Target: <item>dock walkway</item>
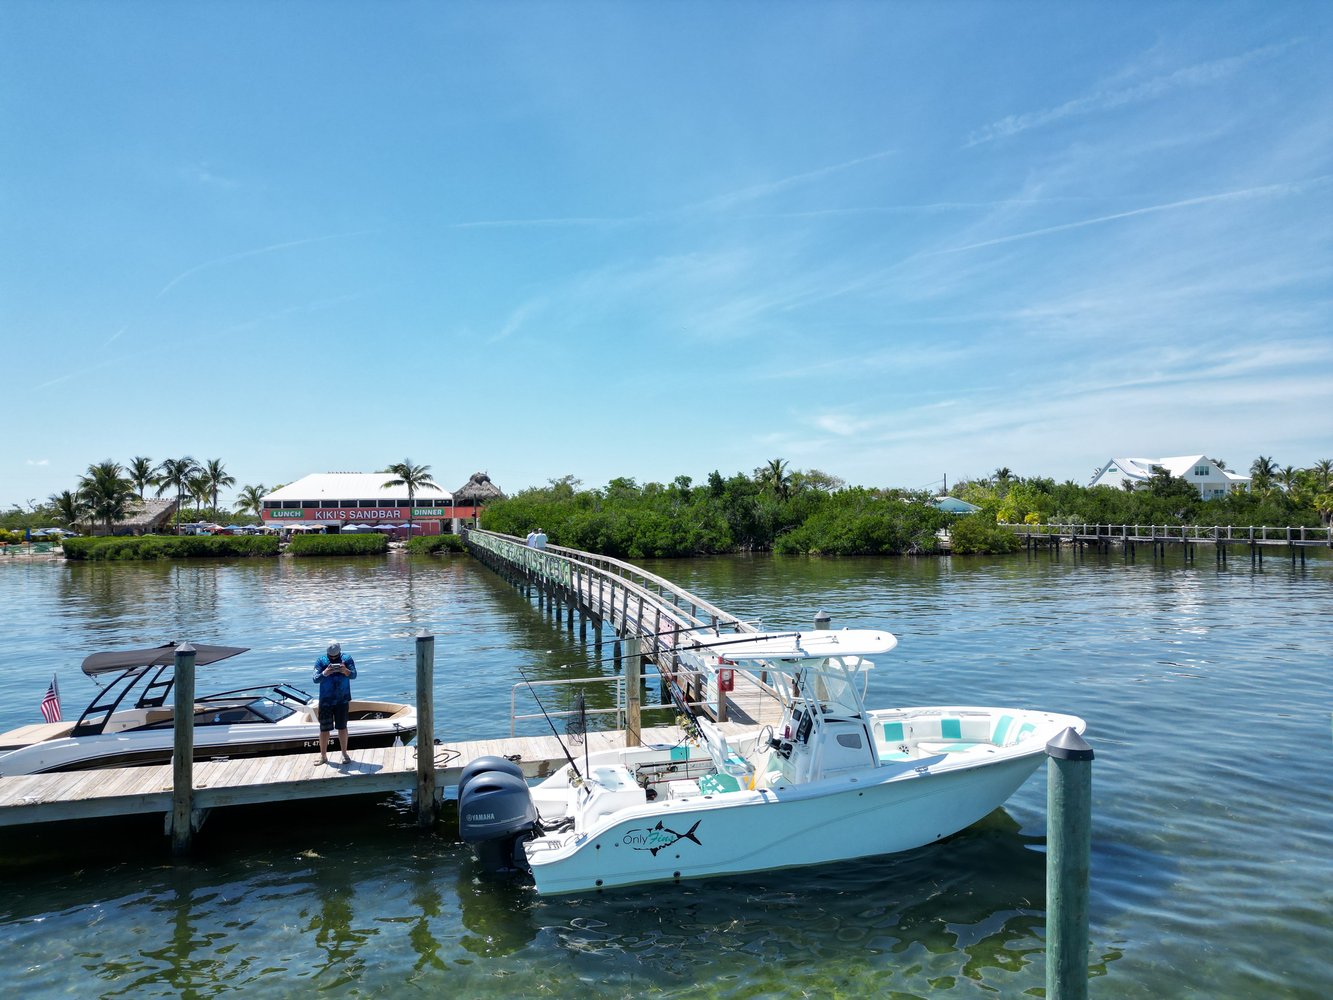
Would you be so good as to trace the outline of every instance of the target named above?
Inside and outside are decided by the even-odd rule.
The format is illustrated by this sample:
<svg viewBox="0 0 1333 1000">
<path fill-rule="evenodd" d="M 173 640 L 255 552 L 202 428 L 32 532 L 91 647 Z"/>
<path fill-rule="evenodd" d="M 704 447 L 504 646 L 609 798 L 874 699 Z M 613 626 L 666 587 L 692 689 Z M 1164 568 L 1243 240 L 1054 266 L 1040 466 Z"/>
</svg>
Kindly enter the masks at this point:
<svg viewBox="0 0 1333 1000">
<path fill-rule="evenodd" d="M 193 767 L 194 805 L 199 815 L 216 808 L 342 796 L 386 794 L 413 789 L 417 777 L 417 746 L 354 750 L 351 765 L 332 763 L 340 756 L 334 752 L 328 765 L 317 765 L 314 753 L 198 762 Z M 170 816 L 173 806 L 173 767 L 167 765 L 0 777 L 0 828 L 104 817 L 155 814 Z M 443 799 L 446 786 L 455 786 L 463 766 L 479 756 L 492 755 L 513 758 L 529 778 L 547 777 L 568 763 L 558 739 L 548 736 L 434 744 L 437 797 Z M 624 732 L 604 731 L 586 733 L 586 744 L 564 743 L 580 767 L 585 745 L 588 753 L 625 746 Z M 676 726 L 643 730 L 644 743 L 675 744 L 685 740 L 685 732 Z M 728 735 L 743 735 L 748 727 L 732 723 L 723 726 Z"/>
<path fill-rule="evenodd" d="M 528 597 L 534 596 L 572 631 L 577 613 L 581 637 L 585 638 L 589 623 L 595 629 L 595 644 L 600 651 L 603 626 L 613 630 L 618 665 L 623 642 L 637 640 L 642 658 L 654 664 L 677 703 L 720 722 L 732 720 L 752 725 L 779 724 L 785 705 L 785 695 L 771 672 L 734 669 L 735 686 L 731 692 L 719 692 L 714 674 L 692 668 L 680 660 L 679 651 L 697 632 L 712 631 L 718 635 L 754 633 L 759 629 L 669 581 L 620 560 L 562 547 L 532 548 L 515 537 L 473 529 L 466 532 L 465 541 L 472 554 Z"/>
<path fill-rule="evenodd" d="M 1252 565 L 1262 566 L 1265 550 L 1285 548 L 1293 565 L 1306 563 L 1306 552 L 1321 548 L 1333 548 L 1333 527 L 1277 526 L 1136 525 L 1071 524 L 1015 524 L 1006 526 L 1018 535 L 1029 552 L 1044 547 L 1058 555 L 1061 545 L 1107 552 L 1114 546 L 1119 547 L 1126 560 L 1135 560 L 1139 547 L 1148 547 L 1153 559 L 1165 559 L 1169 548 L 1178 546 L 1186 562 L 1194 562 L 1198 545 L 1212 545 L 1217 564 L 1226 565 L 1233 548 L 1247 549 Z"/>
</svg>

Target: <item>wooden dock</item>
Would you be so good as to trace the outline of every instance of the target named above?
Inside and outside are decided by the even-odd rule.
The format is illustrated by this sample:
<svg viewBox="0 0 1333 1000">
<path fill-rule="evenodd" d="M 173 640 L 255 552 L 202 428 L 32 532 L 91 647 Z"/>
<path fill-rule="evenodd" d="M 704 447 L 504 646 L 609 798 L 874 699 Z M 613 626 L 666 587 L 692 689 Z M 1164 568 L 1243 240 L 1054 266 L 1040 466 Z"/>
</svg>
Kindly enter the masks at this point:
<svg viewBox="0 0 1333 1000">
<path fill-rule="evenodd" d="M 1028 552 L 1044 548 L 1057 556 L 1064 545 L 1081 552 L 1089 548 L 1103 553 L 1118 547 L 1126 561 L 1135 561 L 1139 548 L 1146 548 L 1154 561 L 1165 560 L 1169 550 L 1179 549 L 1185 562 L 1194 562 L 1199 545 L 1212 547 L 1216 563 L 1226 566 L 1234 549 L 1247 552 L 1252 565 L 1262 567 L 1265 551 L 1285 549 L 1292 563 L 1305 564 L 1307 551 L 1333 548 L 1333 527 L 1157 525 L 1043 524 L 1014 524 L 1005 526 L 1019 536 Z"/>
<path fill-rule="evenodd" d="M 0 827 L 18 827 L 108 817 L 161 814 L 177 855 L 187 853 L 191 837 L 212 809 L 411 791 L 417 800 L 419 823 L 430 825 L 446 788 L 456 785 L 463 766 L 479 756 L 494 755 L 517 761 L 528 778 L 542 778 L 566 765 L 565 747 L 553 736 L 433 744 L 433 767 L 419 767 L 417 746 L 356 750 L 351 763 L 318 764 L 314 752 L 261 758 L 199 760 L 190 765 L 189 729 L 176 731 L 178 768 L 168 765 L 0 777 Z M 780 722 L 786 695 L 773 671 L 735 668 L 735 688 L 721 691 L 715 673 L 693 668 L 678 653 L 702 631 L 739 639 L 756 629 L 673 584 L 626 563 L 573 549 L 532 549 L 507 536 L 471 530 L 466 536 L 472 553 L 529 597 L 536 595 L 538 609 L 572 631 L 577 613 L 582 639 L 591 623 L 599 656 L 603 643 L 603 626 L 610 627 L 625 730 L 591 731 L 578 746 L 567 736 L 564 743 L 576 761 L 584 753 L 626 746 L 627 733 L 636 733 L 641 743 L 676 744 L 686 739 L 682 728 L 669 726 L 639 730 L 641 668 L 653 664 L 674 701 L 687 715 L 712 717 L 728 735 L 741 736 Z M 426 733 L 433 731 L 433 707 L 421 693 L 432 691 L 433 636 L 417 637 L 418 717 Z M 193 651 L 177 655 L 177 696 L 193 701 Z M 811 629 L 827 627 L 825 615 Z"/>
<path fill-rule="evenodd" d="M 654 664 L 676 703 L 719 722 L 736 721 L 750 725 L 779 724 L 786 700 L 771 671 L 734 669 L 735 689 L 725 693 L 717 690 L 714 678 L 683 663 L 677 651 L 700 632 L 717 630 L 720 639 L 757 632 L 754 626 L 664 579 L 623 561 L 563 547 L 531 548 L 512 536 L 471 529 L 463 536 L 471 553 L 527 597 L 535 597 L 538 607 L 573 632 L 577 615 L 580 638 L 586 640 L 589 624 L 594 629 L 594 647 L 601 656 L 604 626 L 611 631 L 617 670 L 621 665 L 623 645 L 631 640 L 637 643 L 642 660 Z"/>
<path fill-rule="evenodd" d="M 333 751 L 328 765 L 318 765 L 316 753 L 198 762 L 193 767 L 197 829 L 208 809 L 355 795 L 381 795 L 413 789 L 416 780 L 418 747 L 408 746 L 353 751 L 351 765 L 333 763 L 340 755 Z M 0 828 L 105 817 L 160 814 L 167 818 L 173 809 L 173 768 L 168 765 L 0 777 Z M 479 756 L 491 755 L 514 758 L 529 778 L 547 777 L 568 763 L 558 740 L 551 736 L 434 744 L 437 797 L 443 799 L 446 786 L 455 786 L 463 766 Z M 585 734 L 589 753 L 625 746 L 623 731 L 604 731 Z M 675 744 L 686 738 L 683 730 L 673 726 L 643 730 L 643 742 Z M 573 744 L 567 736 L 564 743 L 577 762 L 581 760 L 585 744 Z M 730 723 L 723 726 L 729 735 L 742 735 L 752 728 Z"/>
</svg>

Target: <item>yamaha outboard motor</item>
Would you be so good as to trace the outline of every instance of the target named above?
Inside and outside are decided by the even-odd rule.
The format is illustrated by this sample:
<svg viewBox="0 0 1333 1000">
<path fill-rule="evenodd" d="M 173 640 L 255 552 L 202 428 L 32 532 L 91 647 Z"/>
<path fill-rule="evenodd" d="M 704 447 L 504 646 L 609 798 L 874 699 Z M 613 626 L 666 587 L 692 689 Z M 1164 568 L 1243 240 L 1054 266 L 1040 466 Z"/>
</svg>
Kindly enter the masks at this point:
<svg viewBox="0 0 1333 1000">
<path fill-rule="evenodd" d="M 464 768 L 458 783 L 459 829 L 461 839 L 472 846 L 479 862 L 489 871 L 497 873 L 529 870 L 523 845 L 537 833 L 538 816 L 534 801 L 518 765 L 501 757 L 487 756 L 475 759 Z"/>
</svg>

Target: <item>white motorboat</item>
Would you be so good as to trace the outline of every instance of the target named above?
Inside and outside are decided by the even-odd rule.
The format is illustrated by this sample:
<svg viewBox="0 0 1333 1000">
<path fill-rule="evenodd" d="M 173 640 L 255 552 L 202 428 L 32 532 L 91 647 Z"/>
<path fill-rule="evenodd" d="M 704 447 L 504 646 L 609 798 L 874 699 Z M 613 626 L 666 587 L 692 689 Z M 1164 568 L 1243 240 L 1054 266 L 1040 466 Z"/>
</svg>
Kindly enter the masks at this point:
<svg viewBox="0 0 1333 1000">
<path fill-rule="evenodd" d="M 539 892 L 551 894 L 820 864 L 914 849 L 952 835 L 981 819 L 1006 801 L 1040 765 L 1048 742 L 1069 728 L 1081 734 L 1086 724 L 1078 717 L 1022 709 L 948 706 L 868 710 L 863 702 L 871 656 L 891 651 L 898 640 L 886 631 L 847 630 L 698 637 L 685 657 L 710 670 L 740 662 L 778 674 L 791 691 L 779 726 L 732 738 L 706 719 L 697 720 L 701 738 L 689 744 L 618 749 L 594 753 L 530 788 L 515 765 L 500 758 L 481 758 L 465 768 L 459 783 L 460 833 L 490 870 L 529 870 Z"/>
<path fill-rule="evenodd" d="M 176 642 L 150 649 L 113 651 L 93 654 L 84 659 L 81 669 L 90 677 L 117 674 L 75 722 L 33 724 L 0 735 L 0 776 L 168 763 L 174 750 L 174 707 L 167 701 L 175 682 Z M 194 698 L 194 759 L 199 760 L 261 756 L 318 751 L 319 699 L 285 683 L 218 692 Z M 351 749 L 387 746 L 412 739 L 417 729 L 416 710 L 412 706 L 388 702 L 353 700 L 349 707 L 348 735 Z M 197 667 L 216 663 L 247 651 L 244 647 L 195 644 Z M 334 732 L 330 745 L 341 750 Z"/>
</svg>

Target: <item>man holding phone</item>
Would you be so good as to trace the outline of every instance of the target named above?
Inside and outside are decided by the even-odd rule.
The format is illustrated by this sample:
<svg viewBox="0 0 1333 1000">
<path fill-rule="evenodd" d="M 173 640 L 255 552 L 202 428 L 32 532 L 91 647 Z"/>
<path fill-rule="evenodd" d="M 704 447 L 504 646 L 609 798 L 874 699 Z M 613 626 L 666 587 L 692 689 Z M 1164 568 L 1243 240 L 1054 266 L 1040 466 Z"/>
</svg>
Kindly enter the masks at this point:
<svg viewBox="0 0 1333 1000">
<path fill-rule="evenodd" d="M 353 659 L 342 655 L 340 643 L 335 641 L 329 644 L 325 655 L 318 658 L 315 664 L 314 681 L 319 682 L 320 756 L 319 764 L 327 764 L 327 749 L 330 731 L 336 726 L 338 730 L 343 763 L 352 763 L 349 755 L 348 712 L 351 698 L 350 681 L 358 675 Z"/>
</svg>

